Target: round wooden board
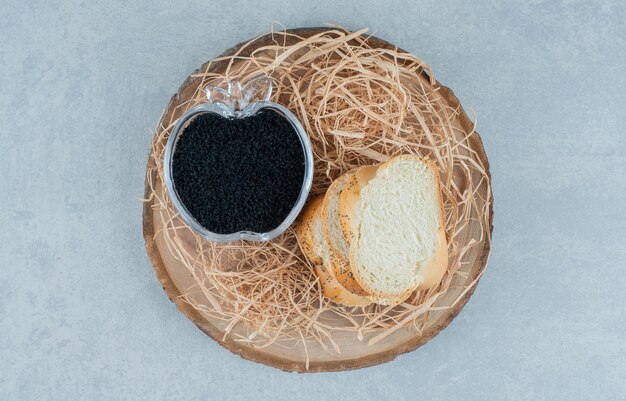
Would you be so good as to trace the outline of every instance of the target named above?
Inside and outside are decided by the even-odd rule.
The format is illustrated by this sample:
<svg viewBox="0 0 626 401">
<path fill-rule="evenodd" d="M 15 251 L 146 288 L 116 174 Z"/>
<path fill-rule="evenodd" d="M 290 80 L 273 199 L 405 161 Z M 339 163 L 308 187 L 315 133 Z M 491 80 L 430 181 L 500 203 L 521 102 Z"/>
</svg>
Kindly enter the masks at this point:
<svg viewBox="0 0 626 401">
<path fill-rule="evenodd" d="M 429 340 L 446 327 L 461 310 L 470 297 L 475 287 L 471 287 L 451 308 L 429 314 L 428 319 L 421 334 L 414 330 L 405 329 L 399 330 L 374 346 L 368 346 L 352 337 L 338 338 L 338 343 L 343 343 L 341 355 L 330 354 L 314 347 L 308 349 L 309 365 L 307 369 L 305 356 L 302 352 L 276 347 L 270 347 L 259 349 L 236 342 L 229 337 L 224 337 L 224 328 L 222 323 L 200 313 L 181 298 L 181 293 L 188 293 L 194 282 L 188 270 L 179 264 L 156 233 L 162 224 L 158 216 L 153 210 L 151 202 L 145 202 L 143 212 L 143 228 L 147 251 L 157 276 L 168 296 L 185 315 L 205 333 L 224 347 L 244 358 L 288 371 L 306 372 L 335 371 L 356 369 L 391 361 L 398 355 L 414 350 Z M 178 106 L 191 97 L 201 83 L 201 79 L 193 76 L 202 71 L 223 72 L 227 66 L 225 62 L 214 62 L 209 68 L 207 63 L 185 80 L 178 92 L 172 98 L 160 121 L 170 121 L 179 112 Z M 477 281 L 486 265 L 490 249 L 490 239 L 484 238 L 481 243 L 469 252 L 468 259 L 472 262 L 467 270 L 466 283 Z M 437 83 L 440 94 L 451 106 L 461 110 L 458 124 L 466 132 L 471 132 L 473 125 L 451 90 Z M 478 133 L 474 133 L 468 138 L 471 146 L 489 174 L 489 165 Z M 256 49 L 269 44 L 272 39 L 269 34 L 259 38 L 245 49 L 242 54 L 248 55 Z M 328 28 L 302 28 L 288 31 L 307 38 Z M 396 49 L 397 47 L 372 36 L 368 42 L 378 48 Z M 228 56 L 240 50 L 240 44 L 224 52 L 223 56 Z M 151 187 L 159 187 L 161 182 L 146 182 L 146 196 Z M 488 230 L 492 232 L 492 206 L 490 204 Z M 290 37 L 286 45 L 292 44 L 297 39 Z M 154 162 L 151 154 L 147 164 Z M 471 229 L 467 238 L 472 235 Z"/>
</svg>

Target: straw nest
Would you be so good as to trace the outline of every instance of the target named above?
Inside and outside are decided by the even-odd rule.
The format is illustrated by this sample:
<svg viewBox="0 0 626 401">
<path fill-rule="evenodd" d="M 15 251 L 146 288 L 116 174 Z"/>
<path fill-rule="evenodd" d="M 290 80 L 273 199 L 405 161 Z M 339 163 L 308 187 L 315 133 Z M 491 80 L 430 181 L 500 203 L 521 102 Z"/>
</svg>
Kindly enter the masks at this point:
<svg viewBox="0 0 626 401">
<path fill-rule="evenodd" d="M 153 235 L 161 237 L 171 254 L 188 270 L 194 281 L 193 289 L 179 296 L 203 316 L 219 321 L 225 337 L 259 349 L 279 344 L 289 347 L 303 347 L 315 343 L 330 353 L 342 353 L 341 344 L 335 340 L 337 333 L 350 334 L 365 347 L 374 345 L 401 328 L 422 331 L 430 313 L 451 308 L 476 285 L 479 275 L 468 281 L 467 256 L 477 246 L 489 248 L 491 196 L 488 169 L 468 140 L 475 133 L 459 125 L 460 108 L 449 104 L 441 94 L 430 67 L 419 59 L 398 49 L 373 46 L 365 30 L 351 32 L 337 27 L 305 37 L 292 32 L 273 32 L 269 44 L 249 50 L 256 38 L 240 46 L 235 53 L 214 60 L 192 77 L 199 83 L 193 95 L 183 101 L 169 118 L 162 119 L 153 140 L 147 174 L 147 201 L 162 223 Z M 311 266 L 300 250 L 292 229 L 271 242 L 215 244 L 195 235 L 181 223 L 162 184 L 164 146 L 176 121 L 184 112 L 205 100 L 203 89 L 206 85 L 221 85 L 234 78 L 244 82 L 262 72 L 271 76 L 274 82 L 273 101 L 283 104 L 296 114 L 310 136 L 315 156 L 315 175 L 311 195 L 323 193 L 332 181 L 343 173 L 356 167 L 381 162 L 399 154 L 417 154 L 434 162 L 439 168 L 443 189 L 446 231 L 450 239 L 448 272 L 440 285 L 427 291 L 416 292 L 405 302 L 394 307 L 375 305 L 353 308 L 336 305 L 323 297 Z M 472 225 L 472 235 L 463 235 Z M 454 288 L 454 297 L 444 296 Z"/>
</svg>

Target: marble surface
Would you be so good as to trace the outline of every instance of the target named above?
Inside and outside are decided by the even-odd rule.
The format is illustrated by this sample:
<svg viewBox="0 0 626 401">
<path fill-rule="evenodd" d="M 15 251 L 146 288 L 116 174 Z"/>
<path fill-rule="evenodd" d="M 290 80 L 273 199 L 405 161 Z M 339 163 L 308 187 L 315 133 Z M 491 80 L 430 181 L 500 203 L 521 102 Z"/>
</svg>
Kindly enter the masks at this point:
<svg viewBox="0 0 626 401">
<path fill-rule="evenodd" d="M 623 400 L 626 393 L 626 215 L 623 204 L 626 197 L 626 12 L 621 1 L 478 1 L 474 2 L 280 1 L 147 2 L 21 1 L 7 0 L 0 15 L 0 265 L 0 400 L 317 400 L 321 399 L 542 400 Z M 495 211 L 493 250 L 488 269 L 468 305 L 446 330 L 422 348 L 384 365 L 351 372 L 306 375 L 290 374 L 240 359 L 217 345 L 180 314 L 162 291 L 145 254 L 141 225 L 141 201 L 150 134 L 173 92 L 192 70 L 234 44 L 269 30 L 275 20 L 288 27 L 315 26 L 329 21 L 354 29 L 365 27 L 428 61 L 440 81 L 453 89 L 466 108 L 474 110 L 492 168 Z"/>
</svg>

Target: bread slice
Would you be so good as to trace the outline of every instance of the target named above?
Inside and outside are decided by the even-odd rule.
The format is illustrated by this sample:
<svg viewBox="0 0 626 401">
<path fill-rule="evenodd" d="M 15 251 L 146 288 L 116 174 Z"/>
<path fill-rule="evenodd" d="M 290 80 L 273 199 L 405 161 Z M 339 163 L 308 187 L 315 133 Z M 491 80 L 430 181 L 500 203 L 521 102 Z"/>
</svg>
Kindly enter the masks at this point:
<svg viewBox="0 0 626 401">
<path fill-rule="evenodd" d="M 351 243 L 358 228 L 353 213 L 356 208 L 355 205 L 359 202 L 361 189 L 376 175 L 379 165 L 364 166 L 352 171 L 349 179 L 346 185 L 339 195 L 339 214 L 338 218 L 344 240 L 347 244 Z M 408 292 L 400 296 L 378 297 L 371 294 L 369 298 L 375 303 L 386 305 L 395 305 L 404 301 L 411 293 Z"/>
<path fill-rule="evenodd" d="M 329 252 L 322 229 L 322 224 L 320 216 L 321 207 L 324 196 L 318 196 L 309 202 L 300 217 L 295 230 L 298 242 L 304 254 L 314 265 L 314 271 L 318 278 L 325 297 L 339 304 L 347 306 L 363 306 L 373 303 L 369 298 L 353 294 L 342 287 L 332 274 L 332 270 L 328 256 Z"/>
<path fill-rule="evenodd" d="M 340 225 L 339 197 L 341 192 L 346 188 L 353 175 L 349 173 L 341 176 L 333 182 L 327 191 L 321 209 L 321 217 L 324 236 L 329 249 L 328 260 L 332 270 L 332 274 L 343 287 L 354 294 L 364 296 L 370 295 L 359 283 L 356 279 L 352 270 L 349 259 L 350 251 L 350 245 L 345 238 Z"/>
<path fill-rule="evenodd" d="M 369 178 L 360 189 L 358 200 L 349 201 L 344 207 L 350 215 L 351 237 L 349 258 L 355 278 L 364 290 L 379 298 L 404 299 L 416 289 L 427 289 L 439 283 L 447 268 L 448 258 L 439 177 L 433 165 L 415 156 L 407 155 L 394 158 L 383 164 L 377 169 L 375 175 L 363 174 Z"/>
</svg>

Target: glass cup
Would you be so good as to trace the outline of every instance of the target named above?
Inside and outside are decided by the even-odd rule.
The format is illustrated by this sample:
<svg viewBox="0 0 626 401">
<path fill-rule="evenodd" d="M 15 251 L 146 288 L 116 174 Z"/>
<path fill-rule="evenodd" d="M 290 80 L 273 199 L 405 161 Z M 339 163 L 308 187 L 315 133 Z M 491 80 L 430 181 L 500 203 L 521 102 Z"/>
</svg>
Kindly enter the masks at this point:
<svg viewBox="0 0 626 401">
<path fill-rule="evenodd" d="M 164 182 L 173 205 L 187 225 L 194 231 L 210 241 L 219 242 L 227 242 L 240 240 L 261 241 L 268 241 L 283 233 L 294 221 L 302 209 L 312 185 L 313 175 L 313 156 L 310 141 L 302 125 L 294 114 L 282 105 L 270 101 L 272 90 L 272 79 L 264 74 L 249 81 L 244 85 L 237 81 L 229 81 L 227 89 L 209 85 L 205 90 L 209 102 L 196 106 L 180 117 L 173 129 L 165 148 L 164 165 Z M 176 189 L 172 174 L 173 155 L 175 150 L 177 141 L 184 129 L 193 118 L 206 113 L 214 113 L 226 118 L 244 118 L 266 109 L 270 109 L 280 114 L 290 122 L 300 141 L 304 155 L 305 169 L 303 182 L 298 198 L 291 211 L 279 226 L 268 232 L 239 231 L 234 233 L 224 234 L 215 233 L 208 230 L 195 220 L 183 204 Z"/>
</svg>

